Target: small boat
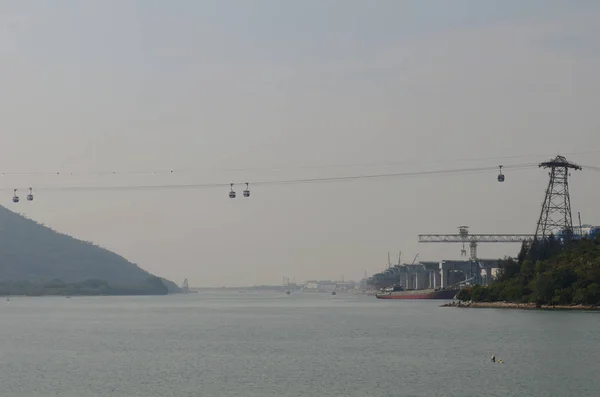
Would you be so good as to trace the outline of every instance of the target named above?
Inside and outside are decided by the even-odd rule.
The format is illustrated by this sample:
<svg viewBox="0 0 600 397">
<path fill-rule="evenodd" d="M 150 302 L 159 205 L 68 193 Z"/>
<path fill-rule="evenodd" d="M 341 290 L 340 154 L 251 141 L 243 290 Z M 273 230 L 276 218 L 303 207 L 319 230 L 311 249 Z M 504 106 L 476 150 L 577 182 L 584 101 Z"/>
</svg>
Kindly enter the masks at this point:
<svg viewBox="0 0 600 397">
<path fill-rule="evenodd" d="M 336 292 L 334 291 L 332 291 L 331 295 L 336 295 Z"/>
<path fill-rule="evenodd" d="M 291 293 L 288 289 L 286 292 L 286 295 L 290 295 Z"/>
</svg>

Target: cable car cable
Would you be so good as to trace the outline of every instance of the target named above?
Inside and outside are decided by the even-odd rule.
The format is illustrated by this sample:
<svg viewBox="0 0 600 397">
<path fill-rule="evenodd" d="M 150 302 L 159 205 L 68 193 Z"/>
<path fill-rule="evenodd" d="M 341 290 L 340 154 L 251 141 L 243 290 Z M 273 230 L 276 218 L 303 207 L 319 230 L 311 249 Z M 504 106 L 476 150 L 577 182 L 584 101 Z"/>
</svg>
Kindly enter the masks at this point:
<svg viewBox="0 0 600 397">
<path fill-rule="evenodd" d="M 582 165 L 581 167 L 586 170 L 600 171 L 600 167 L 596 166 L 590 166 Z"/>
<path fill-rule="evenodd" d="M 366 174 L 340 176 L 294 179 L 270 180 L 253 182 L 252 185 L 275 185 L 296 184 L 317 183 L 338 182 L 358 180 L 410 177 L 426 176 L 467 174 L 488 172 L 497 170 L 497 166 L 490 166 L 486 167 L 481 167 L 454 169 L 394 173 Z M 232 192 L 234 183 L 208 183 L 204 184 L 176 184 L 154 185 L 133 185 L 111 186 L 73 186 L 39 187 L 35 190 L 42 191 L 103 191 L 148 190 L 189 189 L 214 188 L 230 187 Z M 537 167 L 537 164 L 515 164 L 502 167 L 505 169 L 520 169 Z"/>
<path fill-rule="evenodd" d="M 175 168 L 171 169 L 152 169 L 132 171 L 97 171 L 81 172 L 77 171 L 37 172 L 2 172 L 0 175 L 5 176 L 106 176 L 113 175 L 117 176 L 122 175 L 157 175 L 186 174 L 202 172 L 219 172 L 223 171 L 228 172 L 261 171 L 296 169 L 321 169 L 344 168 L 352 168 L 386 166 L 414 164 L 426 164 L 449 163 L 477 161 L 485 161 L 539 157 L 545 157 L 549 155 L 515 155 L 513 156 L 505 156 L 481 158 L 471 158 L 423 161 L 392 161 L 376 163 L 335 164 L 331 165 L 305 165 L 297 166 L 233 168 L 211 168 L 199 169 L 185 168 L 179 169 Z M 588 151 L 565 153 L 563 155 L 576 155 L 595 154 L 600 153 L 600 149 L 595 151 Z"/>
</svg>

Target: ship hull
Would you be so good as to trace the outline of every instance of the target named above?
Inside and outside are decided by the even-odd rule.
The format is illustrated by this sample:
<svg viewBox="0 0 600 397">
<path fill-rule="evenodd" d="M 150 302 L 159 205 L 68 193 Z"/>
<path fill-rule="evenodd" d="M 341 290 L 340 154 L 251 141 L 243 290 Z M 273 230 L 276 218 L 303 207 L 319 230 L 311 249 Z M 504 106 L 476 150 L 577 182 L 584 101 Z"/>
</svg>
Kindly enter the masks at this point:
<svg viewBox="0 0 600 397">
<path fill-rule="evenodd" d="M 459 290 L 451 289 L 446 290 L 419 290 L 401 291 L 397 291 L 389 293 L 380 293 L 376 295 L 376 299 L 439 299 L 448 300 L 453 299 L 456 294 Z"/>
</svg>

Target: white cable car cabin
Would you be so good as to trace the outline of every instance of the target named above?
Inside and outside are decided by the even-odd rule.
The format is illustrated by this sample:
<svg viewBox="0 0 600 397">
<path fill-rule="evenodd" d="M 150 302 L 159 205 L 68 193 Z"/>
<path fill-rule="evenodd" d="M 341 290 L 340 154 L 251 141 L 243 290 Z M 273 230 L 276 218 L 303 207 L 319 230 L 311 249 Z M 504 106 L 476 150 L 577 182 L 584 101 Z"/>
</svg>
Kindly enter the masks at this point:
<svg viewBox="0 0 600 397">
<path fill-rule="evenodd" d="M 244 190 L 243 195 L 243 196 L 247 198 L 248 197 L 250 197 L 250 191 L 248 186 L 250 185 L 247 182 L 246 184 L 246 190 Z"/>
<path fill-rule="evenodd" d="M 27 196 L 27 200 L 29 201 L 33 201 L 34 199 L 33 193 L 32 192 L 32 188 L 29 189 L 29 194 Z"/>
<path fill-rule="evenodd" d="M 504 166 L 500 165 L 499 168 L 500 169 L 499 174 L 497 178 L 498 182 L 503 182 L 505 181 L 505 177 L 502 173 L 502 167 Z"/>
<path fill-rule="evenodd" d="M 236 197 L 236 193 L 233 189 L 233 182 L 231 185 L 231 191 L 229 193 L 229 198 L 233 199 L 234 198 Z"/>
<path fill-rule="evenodd" d="M 17 193 L 17 189 L 14 189 L 14 194 L 12 199 L 14 203 L 18 203 L 20 201 L 19 196 L 18 198 L 16 191 Z"/>
</svg>

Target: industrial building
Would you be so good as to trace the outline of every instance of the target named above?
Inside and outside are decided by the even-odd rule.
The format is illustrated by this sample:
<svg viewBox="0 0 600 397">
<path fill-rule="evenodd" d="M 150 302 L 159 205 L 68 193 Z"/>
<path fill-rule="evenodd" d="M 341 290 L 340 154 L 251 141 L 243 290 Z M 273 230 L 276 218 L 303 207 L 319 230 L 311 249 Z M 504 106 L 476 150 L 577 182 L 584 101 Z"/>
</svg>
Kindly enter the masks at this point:
<svg viewBox="0 0 600 397">
<path fill-rule="evenodd" d="M 499 260 L 495 259 L 479 259 L 477 260 L 443 260 L 439 262 L 429 261 L 422 261 L 411 264 L 400 264 L 392 266 L 382 272 L 375 275 L 370 278 L 370 283 L 374 286 L 378 288 L 394 285 L 399 285 L 408 290 L 429 289 L 427 288 L 437 289 L 464 284 L 479 284 L 488 285 L 496 276 L 499 269 Z"/>
</svg>

